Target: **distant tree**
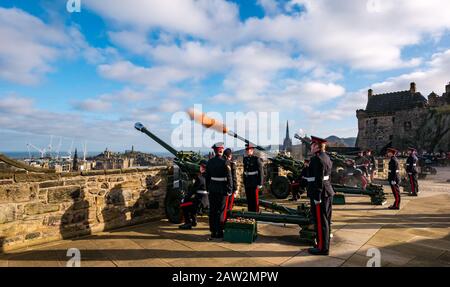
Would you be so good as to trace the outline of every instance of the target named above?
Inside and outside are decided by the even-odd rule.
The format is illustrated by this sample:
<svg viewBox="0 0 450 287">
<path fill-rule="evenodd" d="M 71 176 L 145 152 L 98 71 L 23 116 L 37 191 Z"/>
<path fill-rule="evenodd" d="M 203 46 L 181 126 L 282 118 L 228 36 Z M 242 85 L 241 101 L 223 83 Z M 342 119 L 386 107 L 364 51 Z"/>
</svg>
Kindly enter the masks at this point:
<svg viewBox="0 0 450 287">
<path fill-rule="evenodd" d="M 73 158 L 73 162 L 72 169 L 73 171 L 77 171 L 78 169 L 78 160 L 77 149 L 75 149 L 74 157 Z"/>
</svg>

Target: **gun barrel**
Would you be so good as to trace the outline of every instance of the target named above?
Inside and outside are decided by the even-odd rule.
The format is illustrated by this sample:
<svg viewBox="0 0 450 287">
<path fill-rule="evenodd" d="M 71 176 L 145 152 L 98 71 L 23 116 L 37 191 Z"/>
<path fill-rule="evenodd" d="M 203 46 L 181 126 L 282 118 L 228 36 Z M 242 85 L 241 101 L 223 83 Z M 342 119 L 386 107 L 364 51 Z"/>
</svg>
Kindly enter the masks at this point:
<svg viewBox="0 0 450 287">
<path fill-rule="evenodd" d="M 145 134 L 151 138 L 166 149 L 168 151 L 176 157 L 178 152 L 177 150 L 176 150 L 168 144 L 152 133 L 147 129 L 145 127 L 142 123 L 138 122 L 135 124 L 135 128 Z"/>
<path fill-rule="evenodd" d="M 255 212 L 235 211 L 231 211 L 229 215 L 232 218 L 236 218 L 238 217 L 243 218 L 254 219 L 258 221 L 272 222 L 277 223 L 286 223 L 302 225 L 306 225 L 310 224 L 310 219 L 303 217 L 299 215 L 283 214 L 260 213 Z"/>
</svg>

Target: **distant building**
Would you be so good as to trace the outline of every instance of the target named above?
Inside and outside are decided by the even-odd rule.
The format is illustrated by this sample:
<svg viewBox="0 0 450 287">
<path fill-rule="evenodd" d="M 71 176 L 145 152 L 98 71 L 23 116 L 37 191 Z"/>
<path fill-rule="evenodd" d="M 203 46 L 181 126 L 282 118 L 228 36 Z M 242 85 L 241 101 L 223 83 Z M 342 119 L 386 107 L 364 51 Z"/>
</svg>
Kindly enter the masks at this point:
<svg viewBox="0 0 450 287">
<path fill-rule="evenodd" d="M 437 96 L 434 92 L 429 95 L 427 100 L 421 93 L 416 90 L 416 84 L 411 82 L 409 90 L 374 95 L 372 89 L 368 90 L 368 101 L 365 110 L 356 110 L 356 114 L 358 121 L 358 134 L 356 146 L 362 149 L 370 148 L 380 153 L 384 153 L 387 147 L 391 146 L 404 150 L 410 145 L 419 148 L 434 150 L 436 145 L 447 147 L 448 143 L 447 135 L 441 135 L 438 130 L 430 129 L 425 129 L 430 116 L 434 116 L 430 108 L 434 108 L 444 106 L 450 104 L 450 82 L 446 87 L 445 92 L 441 97 Z"/>
<path fill-rule="evenodd" d="M 292 139 L 290 138 L 289 131 L 289 125 L 287 121 L 286 126 L 286 134 L 283 143 L 282 148 L 281 150 L 285 152 L 292 152 Z"/>
</svg>

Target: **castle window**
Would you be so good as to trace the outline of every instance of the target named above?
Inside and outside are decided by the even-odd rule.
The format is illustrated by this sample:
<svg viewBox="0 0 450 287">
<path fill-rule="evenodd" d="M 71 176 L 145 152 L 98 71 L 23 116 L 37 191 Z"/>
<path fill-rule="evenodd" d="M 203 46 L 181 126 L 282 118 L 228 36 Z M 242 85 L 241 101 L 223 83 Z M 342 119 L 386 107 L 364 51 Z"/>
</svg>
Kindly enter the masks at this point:
<svg viewBox="0 0 450 287">
<path fill-rule="evenodd" d="M 390 135 L 389 138 L 389 140 L 392 140 L 393 139 L 393 135 Z"/>
<path fill-rule="evenodd" d="M 392 122 L 395 123 L 395 117 L 392 117 Z"/>
<path fill-rule="evenodd" d="M 374 125 L 377 125 L 378 121 L 377 119 L 374 119 L 373 122 Z"/>
<path fill-rule="evenodd" d="M 411 127 L 411 122 L 404 122 L 404 130 L 406 131 L 410 131 L 412 126 Z"/>
</svg>

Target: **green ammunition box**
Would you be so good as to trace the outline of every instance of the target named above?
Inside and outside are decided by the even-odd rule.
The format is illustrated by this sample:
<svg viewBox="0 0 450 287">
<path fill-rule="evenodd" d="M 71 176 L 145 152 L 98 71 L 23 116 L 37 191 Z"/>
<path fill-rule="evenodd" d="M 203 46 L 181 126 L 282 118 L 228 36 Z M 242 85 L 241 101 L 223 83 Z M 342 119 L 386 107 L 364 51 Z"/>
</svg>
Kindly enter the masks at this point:
<svg viewBox="0 0 450 287">
<path fill-rule="evenodd" d="M 253 220 L 248 220 L 240 222 L 238 218 L 237 220 L 230 220 L 225 223 L 224 234 L 224 241 L 235 243 L 251 243 L 255 241 L 257 236 L 257 222 Z"/>
</svg>

